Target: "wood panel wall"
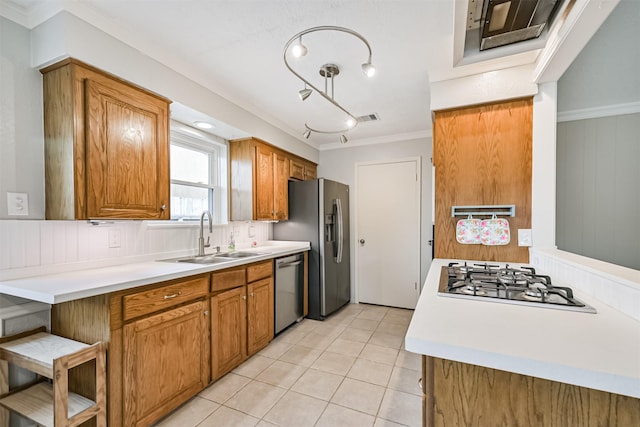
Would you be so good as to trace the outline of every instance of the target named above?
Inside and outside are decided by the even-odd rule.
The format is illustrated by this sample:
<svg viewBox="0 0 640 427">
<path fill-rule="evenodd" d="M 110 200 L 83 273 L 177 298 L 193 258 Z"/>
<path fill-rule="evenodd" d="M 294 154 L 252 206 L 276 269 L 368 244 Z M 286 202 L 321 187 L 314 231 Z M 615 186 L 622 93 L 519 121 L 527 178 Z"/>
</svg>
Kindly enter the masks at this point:
<svg viewBox="0 0 640 427">
<path fill-rule="evenodd" d="M 457 426 L 527 426 L 545 427 L 550 426 L 582 426 L 586 427 L 607 426 L 616 426 L 623 427 L 640 425 L 640 399 L 498 370 L 442 359 L 425 357 L 428 364 L 432 364 L 434 402 L 433 406 L 432 425 L 440 427 Z"/>
<path fill-rule="evenodd" d="M 435 112 L 433 136 L 433 160 L 435 167 L 435 257 L 493 261 L 529 262 L 528 247 L 518 247 L 517 238 L 518 229 L 531 229 L 531 183 L 533 98 Z M 516 205 L 516 217 L 506 217 L 510 223 L 511 243 L 503 246 L 466 245 L 457 243 L 455 233 L 457 218 L 451 218 L 451 207 L 455 205 L 512 205 Z"/>
</svg>

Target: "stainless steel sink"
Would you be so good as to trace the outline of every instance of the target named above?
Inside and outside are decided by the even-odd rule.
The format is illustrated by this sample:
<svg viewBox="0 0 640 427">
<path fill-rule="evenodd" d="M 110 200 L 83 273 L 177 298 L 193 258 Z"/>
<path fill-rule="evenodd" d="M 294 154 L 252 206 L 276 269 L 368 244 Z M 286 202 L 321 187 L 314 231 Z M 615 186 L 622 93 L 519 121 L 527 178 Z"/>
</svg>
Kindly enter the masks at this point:
<svg viewBox="0 0 640 427">
<path fill-rule="evenodd" d="M 228 252 L 215 254 L 216 257 L 233 258 L 242 258 L 258 256 L 262 255 L 266 255 L 266 253 L 252 252 L 243 252 L 239 251 L 241 252 Z"/>
<path fill-rule="evenodd" d="M 229 262 L 234 260 L 231 258 L 227 258 L 211 255 L 204 256 L 192 256 L 179 258 L 167 259 L 160 261 L 167 262 L 180 262 L 200 264 L 213 264 Z"/>
<path fill-rule="evenodd" d="M 250 252 L 226 252 L 224 253 L 209 254 L 204 256 L 191 256 L 178 258 L 166 259 L 160 261 L 167 262 L 180 262 L 200 264 L 215 264 L 229 262 L 239 258 L 247 258 L 266 254 L 268 253 Z"/>
</svg>

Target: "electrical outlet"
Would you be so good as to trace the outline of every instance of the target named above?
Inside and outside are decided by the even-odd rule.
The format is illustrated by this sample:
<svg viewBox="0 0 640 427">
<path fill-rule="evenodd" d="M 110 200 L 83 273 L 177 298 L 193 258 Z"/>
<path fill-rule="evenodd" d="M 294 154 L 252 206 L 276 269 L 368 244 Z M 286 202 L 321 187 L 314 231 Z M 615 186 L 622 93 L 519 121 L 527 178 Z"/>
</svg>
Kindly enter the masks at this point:
<svg viewBox="0 0 640 427">
<path fill-rule="evenodd" d="M 119 248 L 121 245 L 121 239 L 120 230 L 118 229 L 111 229 L 113 230 L 109 230 L 108 234 L 109 248 Z"/>
<path fill-rule="evenodd" d="M 8 215 L 25 216 L 29 214 L 28 193 L 7 192 L 7 210 Z"/>
<path fill-rule="evenodd" d="M 518 246 L 527 247 L 531 247 L 532 245 L 532 233 L 531 229 L 518 229 Z"/>
</svg>

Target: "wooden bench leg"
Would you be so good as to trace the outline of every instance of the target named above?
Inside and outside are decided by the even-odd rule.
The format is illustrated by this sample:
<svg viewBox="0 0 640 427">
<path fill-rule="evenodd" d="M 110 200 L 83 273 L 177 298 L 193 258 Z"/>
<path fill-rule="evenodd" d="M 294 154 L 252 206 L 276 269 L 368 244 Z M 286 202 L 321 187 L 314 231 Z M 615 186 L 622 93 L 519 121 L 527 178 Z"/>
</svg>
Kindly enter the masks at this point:
<svg viewBox="0 0 640 427">
<path fill-rule="evenodd" d="M 3 396 L 9 393 L 9 363 L 4 360 L 0 360 L 0 396 Z M 4 407 L 0 406 L 0 427 L 9 427 L 10 415 L 10 411 Z"/>
</svg>

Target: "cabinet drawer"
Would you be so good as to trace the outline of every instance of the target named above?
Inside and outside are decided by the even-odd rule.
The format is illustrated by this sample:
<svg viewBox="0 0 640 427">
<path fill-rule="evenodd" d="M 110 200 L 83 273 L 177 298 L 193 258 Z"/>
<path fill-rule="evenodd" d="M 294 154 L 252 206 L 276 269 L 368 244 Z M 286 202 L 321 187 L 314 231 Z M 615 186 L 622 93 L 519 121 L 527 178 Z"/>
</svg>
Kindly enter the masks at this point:
<svg viewBox="0 0 640 427">
<path fill-rule="evenodd" d="M 137 317 L 157 311 L 207 295 L 209 286 L 207 276 L 194 279 L 170 284 L 160 287 L 129 295 L 123 297 L 123 317 L 125 321 Z"/>
<path fill-rule="evenodd" d="M 252 265 L 247 268 L 247 284 L 263 278 L 271 277 L 273 273 L 273 261 L 269 260 L 262 263 Z"/>
<path fill-rule="evenodd" d="M 218 272 L 212 273 L 212 291 L 218 291 L 227 289 L 231 289 L 236 287 L 245 285 L 245 274 L 246 270 L 243 266 L 242 268 L 231 269 Z"/>
</svg>

